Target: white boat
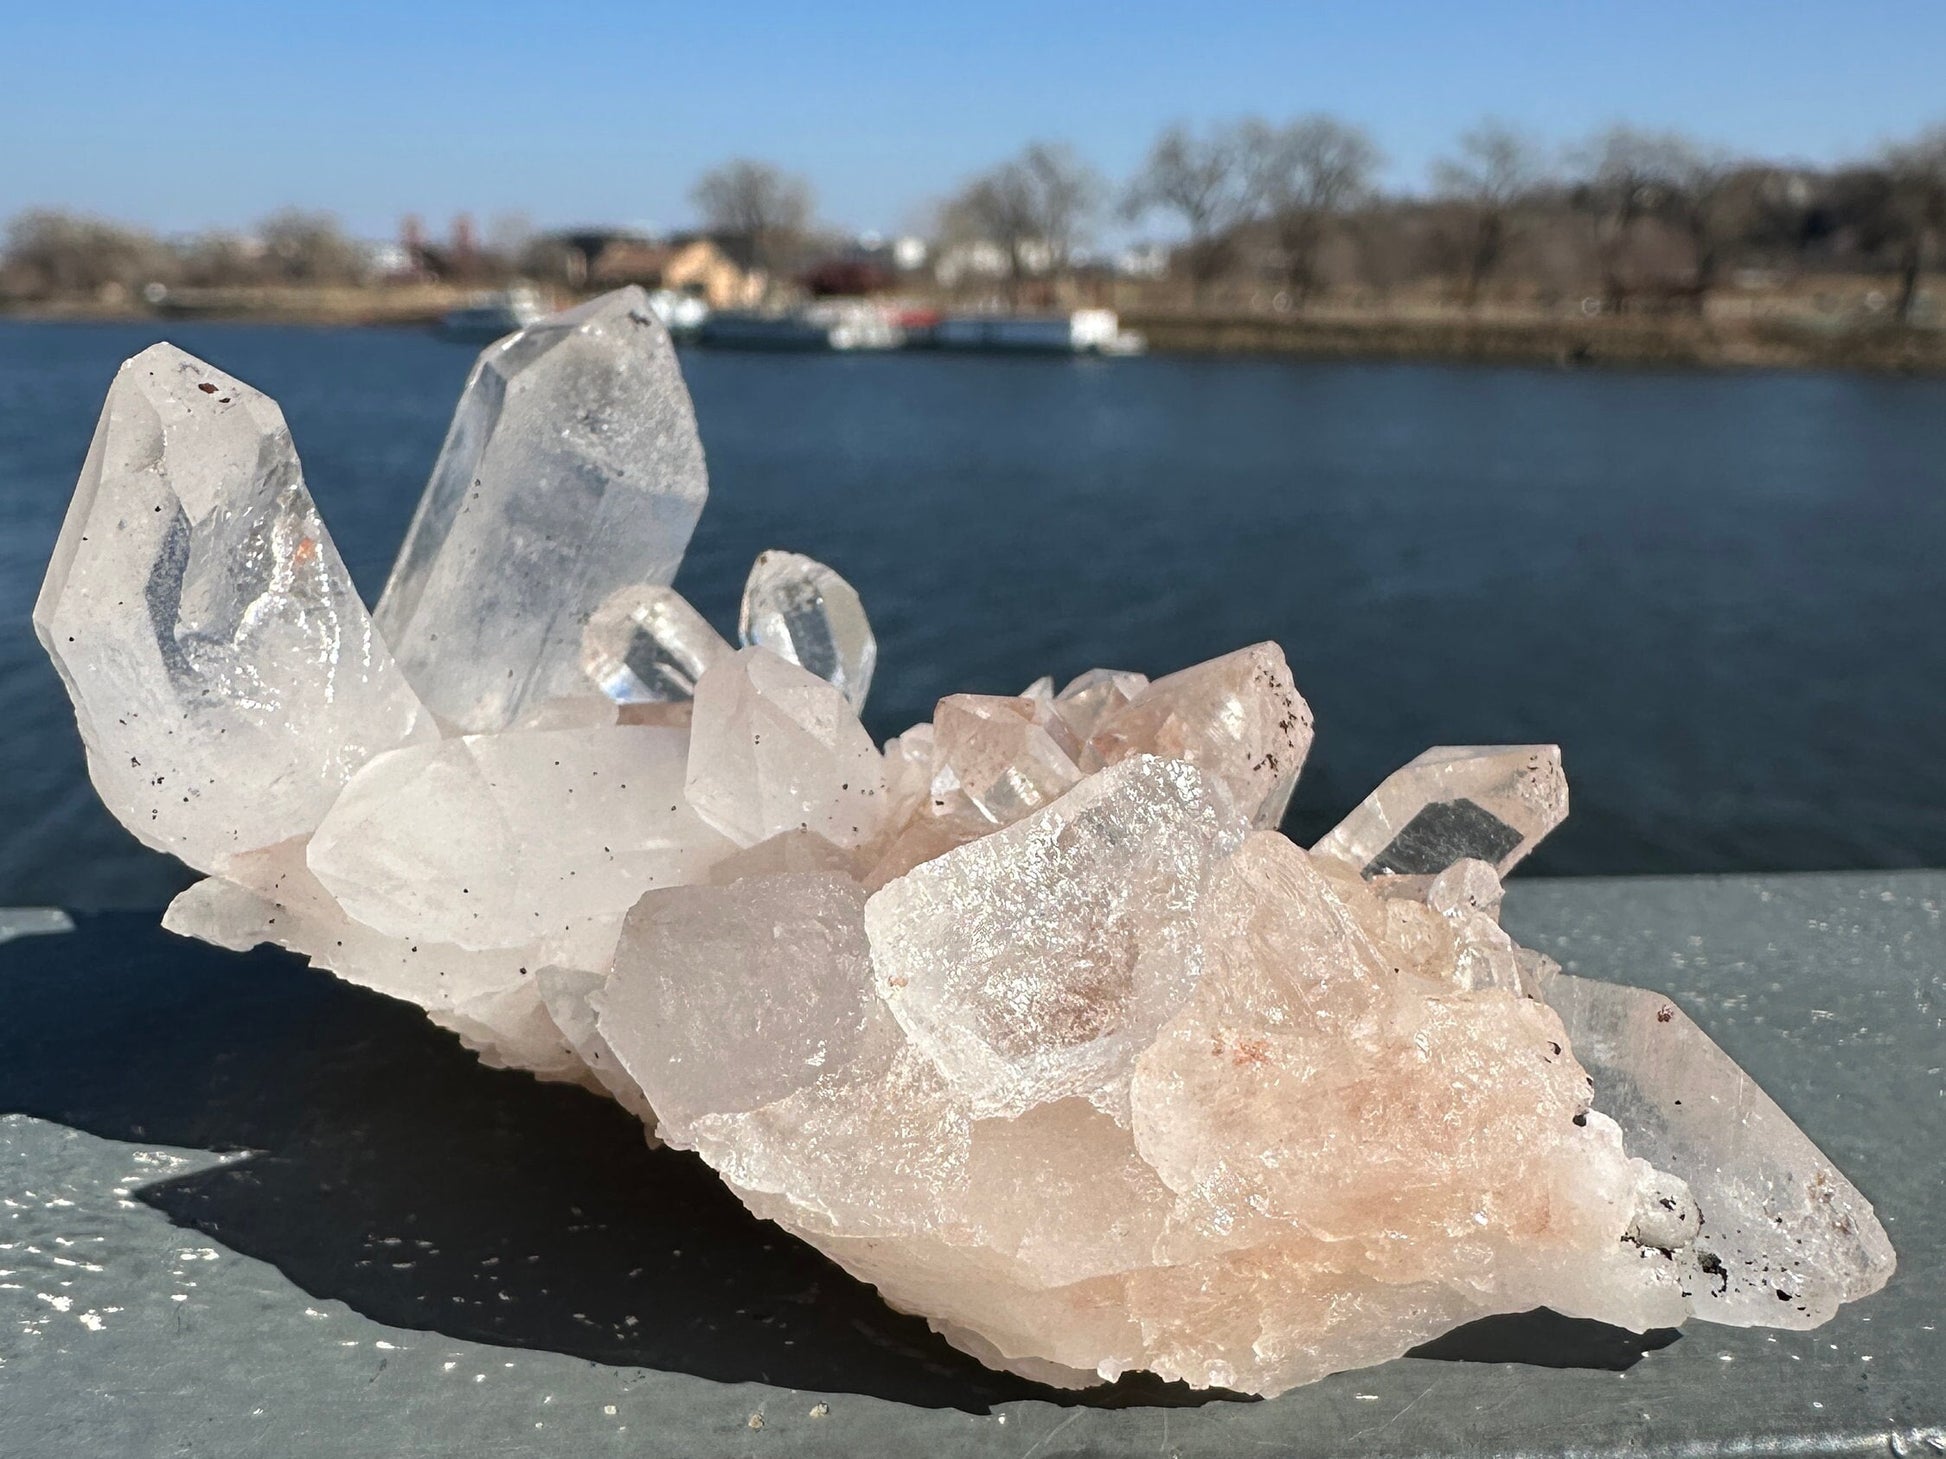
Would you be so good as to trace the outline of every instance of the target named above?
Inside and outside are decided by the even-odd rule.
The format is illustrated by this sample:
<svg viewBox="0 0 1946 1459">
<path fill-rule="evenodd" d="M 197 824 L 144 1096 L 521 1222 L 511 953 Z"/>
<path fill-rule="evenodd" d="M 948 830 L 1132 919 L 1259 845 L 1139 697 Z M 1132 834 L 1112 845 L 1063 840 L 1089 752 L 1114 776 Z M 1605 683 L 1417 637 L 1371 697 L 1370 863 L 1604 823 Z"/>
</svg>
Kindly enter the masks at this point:
<svg viewBox="0 0 1946 1459">
<path fill-rule="evenodd" d="M 718 347 L 784 351 L 870 351 L 896 349 L 905 343 L 904 332 L 881 307 L 849 301 L 826 301 L 789 313 L 772 314 L 747 311 L 714 311 L 702 324 L 697 336 L 702 343 Z"/>
<path fill-rule="evenodd" d="M 478 294 L 472 297 L 466 305 L 448 312 L 439 322 L 439 331 L 448 338 L 473 342 L 490 342 L 531 324 L 543 317 L 548 312 L 536 291 L 526 286 L 517 286 L 506 290 Z"/>
<path fill-rule="evenodd" d="M 1061 314 L 1039 315 L 968 315 L 943 317 L 931 330 L 931 344 L 942 349 L 1021 353 L 1046 353 L 1121 356 L 1143 353 L 1147 345 L 1141 336 L 1121 329 L 1116 312 L 1105 309 L 1083 309 Z"/>
<path fill-rule="evenodd" d="M 687 293 L 666 289 L 658 289 L 650 292 L 648 297 L 650 310 L 672 335 L 680 339 L 694 338 L 708 321 L 712 311 L 703 300 Z"/>
</svg>

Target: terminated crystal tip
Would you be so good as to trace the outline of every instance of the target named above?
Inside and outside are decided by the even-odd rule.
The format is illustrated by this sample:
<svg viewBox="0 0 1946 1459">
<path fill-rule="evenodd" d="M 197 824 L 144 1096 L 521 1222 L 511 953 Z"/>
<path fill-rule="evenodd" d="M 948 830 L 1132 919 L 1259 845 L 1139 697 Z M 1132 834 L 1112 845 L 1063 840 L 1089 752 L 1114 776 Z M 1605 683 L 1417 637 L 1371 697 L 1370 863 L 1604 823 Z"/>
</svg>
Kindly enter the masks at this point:
<svg viewBox="0 0 1946 1459">
<path fill-rule="evenodd" d="M 877 658 L 877 644 L 856 590 L 832 569 L 801 554 L 770 549 L 757 557 L 747 579 L 739 616 L 739 634 L 745 646 L 761 646 L 837 686 L 855 710 L 862 707 L 869 690 Z"/>
<path fill-rule="evenodd" d="M 278 406 L 264 395 L 165 342 L 124 363 L 111 387 L 34 613 L 37 633 L 66 681 L 87 750 L 92 780 L 106 805 L 136 837 L 207 871 L 230 856 L 310 831 L 352 773 L 375 753 L 432 734 L 431 721 L 380 641 L 305 487 L 296 451 Z"/>
<path fill-rule="evenodd" d="M 1430 749 L 1390 776 L 1313 849 L 1368 874 L 1433 875 L 1465 858 L 1486 862 L 1503 876 L 1567 817 L 1568 795 L 1559 747 L 1550 745 L 1439 747 Z"/>
<path fill-rule="evenodd" d="M 707 495 L 705 466 L 692 408 L 669 338 L 640 289 L 631 286 L 539 322 L 487 348 L 476 364 L 374 617 L 414 687 L 444 721 L 465 731 L 489 732 L 513 725 L 544 700 L 577 692 L 585 683 L 581 664 L 583 628 L 610 595 L 632 585 L 665 585 L 672 581 Z"/>
<path fill-rule="evenodd" d="M 697 682 L 710 667 L 734 651 L 695 609 L 670 587 L 632 585 L 613 594 L 593 613 L 583 634 L 583 669 L 610 699 L 622 704 L 676 702 L 693 698 Z"/>
</svg>

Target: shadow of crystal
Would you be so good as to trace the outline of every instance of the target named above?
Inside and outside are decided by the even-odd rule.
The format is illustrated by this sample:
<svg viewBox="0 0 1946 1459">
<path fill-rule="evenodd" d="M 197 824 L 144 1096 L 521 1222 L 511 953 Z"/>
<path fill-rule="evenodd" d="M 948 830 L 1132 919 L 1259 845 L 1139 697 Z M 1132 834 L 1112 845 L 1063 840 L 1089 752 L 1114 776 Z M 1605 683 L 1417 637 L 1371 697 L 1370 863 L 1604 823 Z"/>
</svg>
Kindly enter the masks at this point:
<svg viewBox="0 0 1946 1459">
<path fill-rule="evenodd" d="M 1086 1393 L 1062 1393 L 981 1367 L 789 1235 L 749 1215 L 698 1159 L 645 1146 L 633 1117 L 584 1091 L 485 1068 L 414 1008 L 354 989 L 273 949 L 235 955 L 163 934 L 150 913 L 81 918 L 74 933 L 14 941 L 0 957 L 0 1109 L 60 1122 L 108 1138 L 251 1153 L 251 1158 L 136 1192 L 173 1221 L 274 1266 L 312 1297 L 337 1300 L 378 1322 L 474 1341 L 564 1353 L 597 1362 L 979 1412 L 1019 1398 L 1114 1408 L 1237 1400 L 1138 1375 Z M 1623 1368 L 1675 1334 L 1637 1335 L 1539 1313 L 1476 1322 L 1418 1350 L 1422 1357 Z"/>
</svg>

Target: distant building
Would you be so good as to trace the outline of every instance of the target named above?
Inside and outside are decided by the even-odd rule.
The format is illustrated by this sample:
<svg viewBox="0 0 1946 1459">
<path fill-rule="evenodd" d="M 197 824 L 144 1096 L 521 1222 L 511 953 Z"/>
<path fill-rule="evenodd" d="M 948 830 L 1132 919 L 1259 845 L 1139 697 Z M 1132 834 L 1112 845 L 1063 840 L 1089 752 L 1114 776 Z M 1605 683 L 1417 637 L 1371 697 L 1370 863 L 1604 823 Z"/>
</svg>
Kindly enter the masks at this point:
<svg viewBox="0 0 1946 1459">
<path fill-rule="evenodd" d="M 907 277 L 924 269 L 929 249 L 923 239 L 907 236 L 891 238 L 875 231 L 866 231 L 848 240 L 831 241 L 798 272 L 797 280 L 813 297 L 867 296 L 898 287 Z"/>
<path fill-rule="evenodd" d="M 761 271 L 741 268 L 714 240 L 701 235 L 658 240 L 640 234 L 616 230 L 584 230 L 559 235 L 570 286 L 607 289 L 635 283 L 649 289 L 667 289 L 701 299 L 714 309 L 748 307 L 762 300 L 766 281 Z"/>
<path fill-rule="evenodd" d="M 1006 250 L 993 242 L 977 239 L 945 245 L 936 253 L 933 272 L 939 284 L 951 288 L 968 281 L 1000 279 L 1011 273 L 1011 262 Z"/>
</svg>

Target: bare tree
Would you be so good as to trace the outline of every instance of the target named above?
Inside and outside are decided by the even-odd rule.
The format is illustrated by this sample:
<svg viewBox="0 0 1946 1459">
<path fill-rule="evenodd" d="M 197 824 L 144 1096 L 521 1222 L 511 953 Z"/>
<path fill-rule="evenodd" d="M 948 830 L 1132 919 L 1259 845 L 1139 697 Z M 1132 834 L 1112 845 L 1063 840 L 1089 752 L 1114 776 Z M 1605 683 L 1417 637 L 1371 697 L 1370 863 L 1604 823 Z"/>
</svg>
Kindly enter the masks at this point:
<svg viewBox="0 0 1946 1459">
<path fill-rule="evenodd" d="M 1106 195 L 1106 186 L 1098 172 L 1075 154 L 1066 144 L 1035 142 L 1028 145 L 1012 166 L 1021 172 L 1041 239 L 1048 251 L 1051 271 L 1060 276 L 1071 268 L 1076 249 L 1086 242 Z"/>
<path fill-rule="evenodd" d="M 262 262 L 269 275 L 278 282 L 305 284 L 343 284 L 358 281 L 366 270 L 362 251 L 343 231 L 337 219 L 329 213 L 285 209 L 263 220 L 256 229 L 262 244 Z"/>
<path fill-rule="evenodd" d="M 173 271 L 173 259 L 157 240 L 145 232 L 101 219 L 53 210 L 32 210 L 14 217 L 7 228 L 5 291 L 27 297 L 65 297 L 98 296 L 111 291 L 130 292 Z"/>
<path fill-rule="evenodd" d="M 1462 233 L 1459 250 L 1462 302 L 1471 309 L 1480 292 L 1499 267 L 1512 234 L 1516 209 L 1547 176 L 1541 148 L 1524 134 L 1499 121 L 1489 119 L 1460 134 L 1457 157 L 1436 161 L 1432 172 L 1436 190 L 1459 210 Z"/>
<path fill-rule="evenodd" d="M 1364 129 L 1321 114 L 1301 118 L 1281 128 L 1257 131 L 1248 147 L 1256 179 L 1253 191 L 1261 198 L 1277 241 L 1286 282 L 1300 304 L 1318 287 L 1317 264 L 1320 246 L 1333 222 L 1372 197 L 1374 176 L 1383 156 Z"/>
<path fill-rule="evenodd" d="M 1716 195 L 1728 170 L 1721 156 L 1676 133 L 1646 131 L 1620 124 L 1598 135 L 1579 155 L 1584 173 L 1576 198 L 1593 219 L 1605 301 L 1613 312 L 1625 308 L 1632 290 L 1628 254 L 1638 224 L 1651 216 L 1670 220 L 1689 237 L 1696 254 L 1693 296 L 1699 306 L 1718 264 L 1714 215 Z"/>
<path fill-rule="evenodd" d="M 219 287 L 258 282 L 263 272 L 264 250 L 261 240 L 222 230 L 210 230 L 197 235 L 176 245 L 181 283 L 194 287 Z"/>
<path fill-rule="evenodd" d="M 1046 273 L 1060 278 L 1070 270 L 1076 248 L 1085 242 L 1106 190 L 1098 174 L 1063 144 L 1035 142 L 1017 156 L 972 179 L 943 208 L 942 229 L 949 237 L 991 243 L 1006 255 L 1011 285 L 1017 299 L 1021 283 L 1032 273 Z"/>
<path fill-rule="evenodd" d="M 1038 221 L 1026 176 L 1016 165 L 1007 164 L 974 177 L 941 207 L 940 232 L 946 241 L 961 244 L 986 244 L 999 251 L 1005 262 L 1011 300 L 1018 304 L 1022 282 L 1044 258 L 1037 253 Z"/>
<path fill-rule="evenodd" d="M 1920 283 L 1929 258 L 1946 236 L 1946 124 L 1931 129 L 1913 142 L 1889 149 L 1881 166 L 1886 180 L 1878 228 L 1895 250 L 1899 284 L 1896 312 L 1901 323 L 1911 324 L 1915 315 Z"/>
<path fill-rule="evenodd" d="M 779 272 L 809 229 L 814 208 L 814 193 L 808 181 L 768 163 L 747 159 L 733 159 L 704 173 L 691 189 L 690 197 L 710 230 L 746 265 Z"/>
<path fill-rule="evenodd" d="M 1132 220 L 1157 212 L 1173 215 L 1183 224 L 1189 236 L 1184 251 L 1197 301 L 1201 303 L 1209 283 L 1226 271 L 1232 256 L 1232 231 L 1259 210 L 1262 169 L 1253 164 L 1257 145 L 1266 130 L 1261 122 L 1247 121 L 1216 128 L 1199 137 L 1180 124 L 1167 128 L 1154 144 L 1144 165 L 1129 186 L 1123 204 L 1124 215 Z"/>
<path fill-rule="evenodd" d="M 1673 136 L 1668 140 L 1666 214 L 1689 241 L 1692 255 L 1691 308 L 1701 315 L 1715 286 L 1725 258 L 1739 234 L 1745 231 L 1752 221 L 1752 195 L 1748 189 L 1736 186 L 1739 171 L 1729 154 L 1721 149 Z"/>
</svg>

